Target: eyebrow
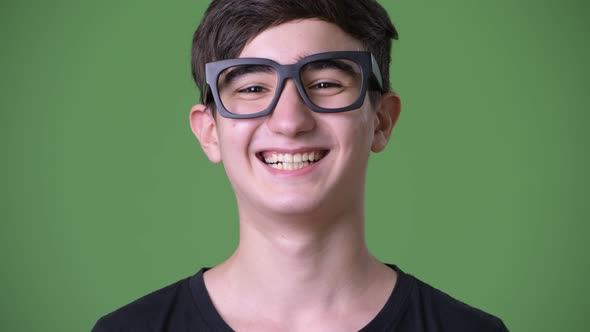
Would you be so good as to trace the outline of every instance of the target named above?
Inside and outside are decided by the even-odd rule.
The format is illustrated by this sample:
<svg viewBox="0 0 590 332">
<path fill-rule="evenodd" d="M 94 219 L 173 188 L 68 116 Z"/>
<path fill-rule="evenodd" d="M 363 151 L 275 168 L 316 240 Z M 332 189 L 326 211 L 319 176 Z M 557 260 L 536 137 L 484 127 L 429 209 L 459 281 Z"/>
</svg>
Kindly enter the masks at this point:
<svg viewBox="0 0 590 332">
<path fill-rule="evenodd" d="M 304 70 L 316 70 L 331 69 L 335 69 L 343 71 L 352 74 L 358 74 L 354 67 L 348 64 L 338 60 L 334 59 L 327 59 L 325 60 L 321 60 L 309 63 L 304 66 Z"/>
<path fill-rule="evenodd" d="M 237 78 L 241 76 L 253 73 L 270 73 L 274 72 L 273 68 L 266 65 L 241 65 L 236 67 L 232 70 L 221 77 L 219 77 L 223 79 L 223 83 L 228 84 Z"/>
</svg>

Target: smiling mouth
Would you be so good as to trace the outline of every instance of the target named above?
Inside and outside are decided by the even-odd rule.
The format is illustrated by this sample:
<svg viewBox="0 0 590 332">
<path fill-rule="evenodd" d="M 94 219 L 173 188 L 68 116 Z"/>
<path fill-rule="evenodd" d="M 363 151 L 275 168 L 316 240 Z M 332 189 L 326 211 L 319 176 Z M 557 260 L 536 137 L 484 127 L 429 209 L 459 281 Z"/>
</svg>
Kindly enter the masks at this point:
<svg viewBox="0 0 590 332">
<path fill-rule="evenodd" d="M 301 153 L 281 153 L 269 151 L 267 152 L 262 152 L 258 154 L 258 158 L 272 168 L 279 170 L 295 170 L 310 166 L 311 165 L 316 163 L 325 157 L 328 152 L 327 150 L 318 150 L 314 151 L 310 151 Z"/>
</svg>

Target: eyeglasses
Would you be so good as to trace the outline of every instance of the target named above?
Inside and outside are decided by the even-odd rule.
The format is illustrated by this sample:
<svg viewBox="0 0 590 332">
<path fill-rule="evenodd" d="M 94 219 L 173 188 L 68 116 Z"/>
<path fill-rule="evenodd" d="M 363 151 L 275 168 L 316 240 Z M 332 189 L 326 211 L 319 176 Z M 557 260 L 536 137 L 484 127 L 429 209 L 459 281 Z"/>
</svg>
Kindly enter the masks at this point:
<svg viewBox="0 0 590 332">
<path fill-rule="evenodd" d="M 375 59 L 370 52 L 358 51 L 339 51 L 315 54 L 303 58 L 295 64 L 282 65 L 272 60 L 263 58 L 239 58 L 206 63 L 206 82 L 210 91 L 205 91 L 203 103 L 206 104 L 209 93 L 213 96 L 218 110 L 223 117 L 241 119 L 261 117 L 270 114 L 276 106 L 287 79 L 292 78 L 301 97 L 312 111 L 322 113 L 342 112 L 360 108 L 363 104 L 371 76 L 382 90 L 382 80 L 380 71 Z"/>
</svg>

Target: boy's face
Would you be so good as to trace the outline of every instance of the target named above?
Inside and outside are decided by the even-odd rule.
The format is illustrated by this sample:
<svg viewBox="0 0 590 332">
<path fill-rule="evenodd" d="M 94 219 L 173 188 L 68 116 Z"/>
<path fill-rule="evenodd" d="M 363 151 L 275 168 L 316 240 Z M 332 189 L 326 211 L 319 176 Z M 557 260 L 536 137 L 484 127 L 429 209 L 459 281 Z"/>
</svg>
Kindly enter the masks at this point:
<svg viewBox="0 0 590 332">
<path fill-rule="evenodd" d="M 337 213 L 360 208 L 362 212 L 366 168 L 370 151 L 379 151 L 384 148 L 399 112 L 399 100 L 395 94 L 386 94 L 378 104 L 372 106 L 368 97 L 359 109 L 338 113 L 316 113 L 310 110 L 303 101 L 292 80 L 287 80 L 276 107 L 270 115 L 251 119 L 232 119 L 219 116 L 214 120 L 204 105 L 196 105 L 191 114 L 191 125 L 209 159 L 215 162 L 222 162 L 236 195 L 241 215 L 300 215 L 330 211 Z M 270 59 L 282 64 L 291 64 L 306 56 L 329 51 L 363 51 L 362 43 L 344 32 L 338 26 L 322 21 L 309 19 L 286 23 L 263 31 L 246 45 L 239 57 L 253 57 Z M 281 167 L 272 164 L 283 160 Z"/>
</svg>

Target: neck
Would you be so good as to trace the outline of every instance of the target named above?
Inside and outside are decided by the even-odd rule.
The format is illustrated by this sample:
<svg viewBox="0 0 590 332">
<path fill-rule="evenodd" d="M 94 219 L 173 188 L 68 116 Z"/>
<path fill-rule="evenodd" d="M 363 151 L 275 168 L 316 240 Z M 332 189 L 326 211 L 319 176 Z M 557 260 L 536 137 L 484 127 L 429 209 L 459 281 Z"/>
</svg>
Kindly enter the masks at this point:
<svg viewBox="0 0 590 332">
<path fill-rule="evenodd" d="M 208 273 L 230 287 L 234 298 L 241 299 L 246 303 L 266 303 L 265 310 L 271 309 L 276 317 L 306 310 L 317 312 L 343 310 L 342 304 L 353 303 L 355 299 L 366 293 L 369 288 L 374 286 L 376 278 L 383 277 L 383 265 L 371 256 L 365 243 L 363 213 L 361 208 L 356 211 L 348 211 L 332 216 L 330 221 L 307 218 L 284 217 L 279 220 L 275 218 L 265 218 L 259 215 L 240 215 L 240 242 L 236 251 L 228 260 Z"/>
<path fill-rule="evenodd" d="M 328 284 L 336 286 L 339 276 L 348 276 L 364 269 L 371 257 L 366 246 L 364 235 L 364 227 L 362 218 L 352 216 L 348 216 L 328 224 L 316 223 L 306 220 L 304 225 L 274 220 L 271 227 L 263 227 L 258 223 L 253 223 L 243 220 L 240 227 L 240 243 L 236 252 L 232 259 L 236 263 L 236 267 L 244 268 L 249 267 L 249 274 L 259 281 L 273 281 L 280 280 L 280 283 L 274 282 L 279 287 L 285 287 L 289 290 L 289 283 L 299 290 L 303 286 L 313 287 Z M 280 291 L 276 288 L 273 292 Z"/>
</svg>

